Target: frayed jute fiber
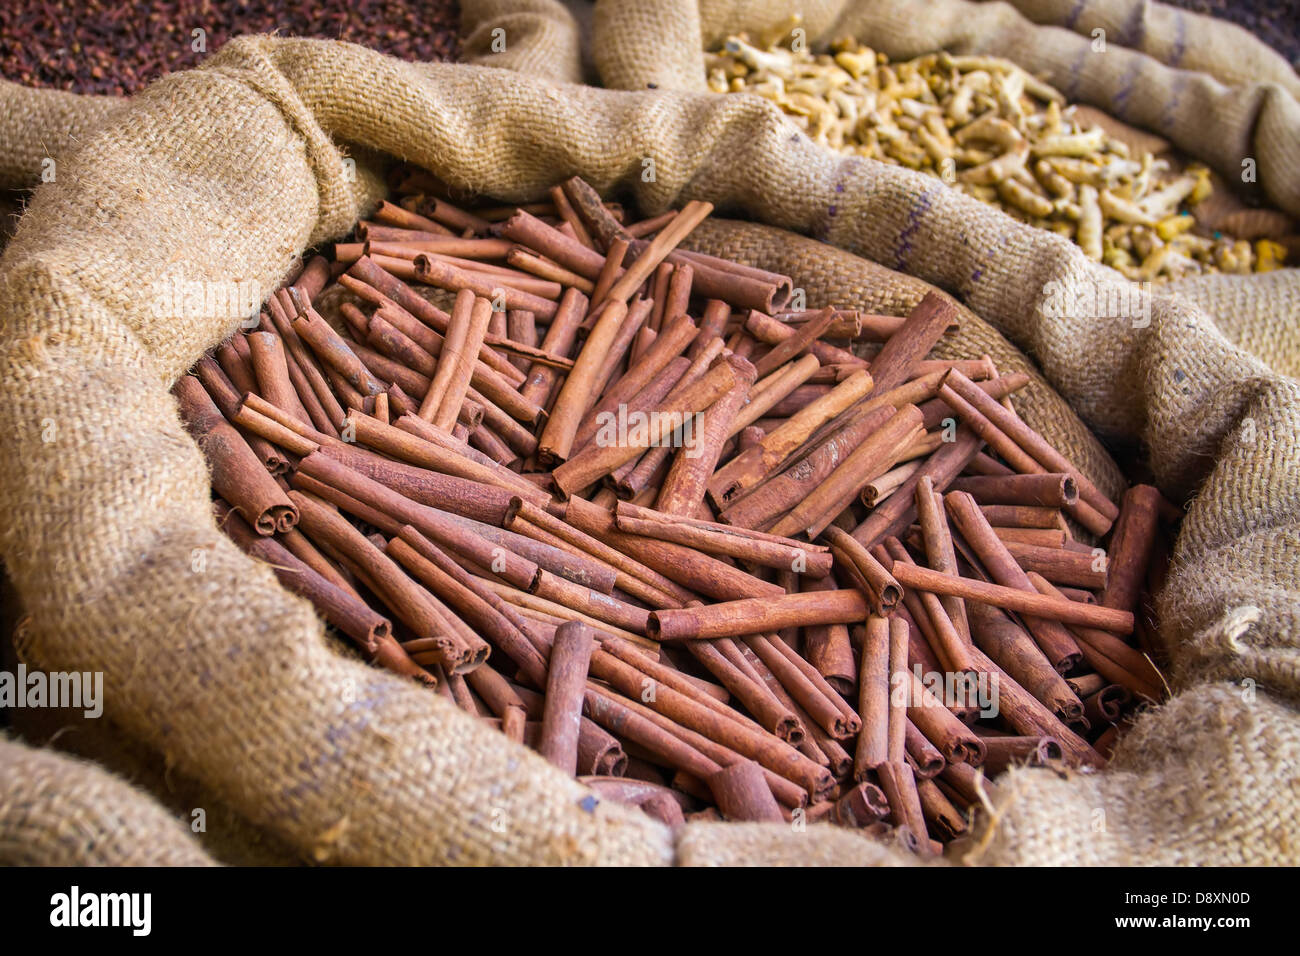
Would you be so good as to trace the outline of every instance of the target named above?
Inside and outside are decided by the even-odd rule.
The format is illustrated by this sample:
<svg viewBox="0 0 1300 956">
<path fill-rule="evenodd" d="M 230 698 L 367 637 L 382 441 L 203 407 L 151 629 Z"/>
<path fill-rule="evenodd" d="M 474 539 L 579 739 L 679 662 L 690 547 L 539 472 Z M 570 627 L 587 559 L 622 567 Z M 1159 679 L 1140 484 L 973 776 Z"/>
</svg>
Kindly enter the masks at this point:
<svg viewBox="0 0 1300 956">
<path fill-rule="evenodd" d="M 901 308 L 930 282 L 963 301 L 962 332 L 972 348 L 1014 365 L 1007 337 L 1043 375 L 1018 405 L 1032 422 L 1080 456 L 1098 480 L 1119 481 L 1078 420 L 1116 446 L 1141 447 L 1164 493 L 1189 505 L 1160 607 L 1174 699 L 1141 715 L 1104 774 L 1019 771 L 998 791 L 968 852 L 978 863 L 1294 863 L 1300 861 L 1297 593 L 1300 589 L 1300 386 L 1228 340 L 1209 315 L 1179 297 L 1142 297 L 1149 325 L 1085 314 L 1047 315 L 1044 289 L 1105 295 L 1123 281 L 1062 238 L 1035 230 L 917 173 L 831 154 L 796 134 L 774 107 L 751 97 L 597 90 L 485 67 L 404 64 L 347 44 L 256 37 L 230 42 L 201 69 L 163 79 L 105 120 L 60 164 L 70 173 L 40 187 L 0 263 L 0 427 L 11 443 L 0 467 L 0 547 L 30 617 L 18 651 L 39 667 L 105 672 L 105 711 L 131 735 L 306 860 L 349 863 L 679 864 L 907 862 L 898 850 L 831 827 L 689 825 L 675 833 L 637 812 L 591 800 L 583 787 L 437 697 L 333 650 L 313 612 L 216 530 L 202 455 L 181 428 L 167 388 L 240 317 L 154 315 L 150 291 L 161 278 L 250 281 L 266 295 L 305 246 L 345 232 L 379 195 L 378 152 L 420 164 L 454 186 L 510 200 L 532 199 L 566 175 L 579 174 L 603 190 L 626 189 L 648 214 L 693 198 L 831 243 L 840 253 L 751 225 L 705 224 L 695 242 L 773 264 L 785 262 L 813 295 L 893 296 Z M 654 159 L 655 181 L 643 180 L 644 158 Z"/>
</svg>

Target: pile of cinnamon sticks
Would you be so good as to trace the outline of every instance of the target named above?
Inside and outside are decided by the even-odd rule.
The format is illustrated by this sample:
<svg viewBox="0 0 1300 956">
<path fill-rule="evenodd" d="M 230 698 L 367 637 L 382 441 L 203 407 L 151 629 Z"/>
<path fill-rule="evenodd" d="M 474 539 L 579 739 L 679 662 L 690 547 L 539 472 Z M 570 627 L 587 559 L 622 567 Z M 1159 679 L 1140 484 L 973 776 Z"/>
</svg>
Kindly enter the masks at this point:
<svg viewBox="0 0 1300 956">
<path fill-rule="evenodd" d="M 1102 767 L 1131 708 L 1162 699 L 1164 683 L 1148 656 L 1153 626 L 1148 595 L 1161 582 L 1173 509 L 1152 486 L 1135 485 L 1116 504 L 1016 414 L 1012 397 L 1029 378 L 1000 372 L 988 357 L 951 362 L 926 357 L 957 320 L 946 299 L 931 294 L 906 317 L 790 308 L 791 278 L 684 249 L 681 243 L 712 209 L 702 201 L 635 224 L 576 177 L 531 206 L 462 208 L 427 173 L 408 171 L 401 203 L 384 203 L 330 259 L 318 256 L 265 304 L 258 327 L 220 344 L 174 387 L 185 422 L 209 459 L 220 524 L 374 663 L 419 681 L 614 800 L 635 805 L 671 825 L 689 818 L 837 823 L 887 833 L 923 855 L 962 835 L 994 786 L 988 779 L 1015 763 Z"/>
</svg>

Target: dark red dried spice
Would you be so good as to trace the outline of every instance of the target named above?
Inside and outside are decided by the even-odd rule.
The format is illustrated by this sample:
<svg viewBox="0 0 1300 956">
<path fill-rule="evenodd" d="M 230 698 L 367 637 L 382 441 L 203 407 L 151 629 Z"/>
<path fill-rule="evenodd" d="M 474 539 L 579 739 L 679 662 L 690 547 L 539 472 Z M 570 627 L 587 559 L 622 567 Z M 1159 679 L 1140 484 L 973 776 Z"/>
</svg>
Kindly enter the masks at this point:
<svg viewBox="0 0 1300 956">
<path fill-rule="evenodd" d="M 453 60 L 459 52 L 459 3 L 454 0 L 321 0 L 309 5 L 283 0 L 161 0 L 146 10 L 105 0 L 35 0 L 29 3 L 0 3 L 0 76 L 28 85 L 80 92 L 123 95 L 135 92 L 165 73 L 195 67 L 231 38 L 245 34 L 277 32 L 282 35 L 342 39 L 411 61 Z M 203 53 L 193 49 L 195 29 L 205 30 Z"/>
</svg>

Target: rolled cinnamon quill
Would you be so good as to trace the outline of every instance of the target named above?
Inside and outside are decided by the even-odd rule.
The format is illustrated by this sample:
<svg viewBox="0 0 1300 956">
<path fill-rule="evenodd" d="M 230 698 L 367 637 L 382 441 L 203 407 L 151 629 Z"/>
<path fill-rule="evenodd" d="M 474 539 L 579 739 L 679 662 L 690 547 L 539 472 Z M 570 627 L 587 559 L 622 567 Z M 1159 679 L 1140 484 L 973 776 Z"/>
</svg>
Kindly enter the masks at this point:
<svg viewBox="0 0 1300 956">
<path fill-rule="evenodd" d="M 889 759 L 890 674 L 889 670 L 890 624 L 887 618 L 873 614 L 868 618 L 859 671 L 859 713 L 862 720 L 863 728 L 858 740 L 854 763 L 855 780 L 864 780 L 870 772 Z"/>
<path fill-rule="evenodd" d="M 487 656 L 487 647 L 471 648 L 432 603 L 428 595 L 382 552 L 342 517 L 314 498 L 292 490 L 289 495 L 302 516 L 303 529 L 316 540 L 350 561 L 364 575 L 367 583 L 417 636 L 434 641 L 436 658 L 448 673 L 463 673 L 480 665 Z"/>
<path fill-rule="evenodd" d="M 464 268 L 422 252 L 414 260 L 413 277 L 424 283 L 455 292 L 469 291 L 492 302 L 501 302 L 505 309 L 519 309 L 533 312 L 538 318 L 548 321 L 556 315 L 557 305 L 555 301 L 516 288 L 502 281 L 503 277 Z"/>
<path fill-rule="evenodd" d="M 832 391 L 808 406 L 780 427 L 768 434 L 758 448 L 745 452 L 719 470 L 708 482 L 709 497 L 718 508 L 726 508 L 743 492 L 752 487 L 783 462 L 821 426 L 835 417 L 871 391 L 873 384 L 870 374 L 862 372 L 851 376 Z"/>
<path fill-rule="evenodd" d="M 965 540 L 975 552 L 990 576 L 996 583 L 1032 594 L 1036 592 L 1025 572 L 1005 545 L 991 529 L 975 501 L 968 493 L 956 491 L 945 496 L 946 505 Z M 1063 674 L 1081 660 L 1081 653 L 1070 633 L 1052 618 L 1040 618 L 1030 615 L 1025 618 L 1026 627 L 1057 670 Z"/>
<path fill-rule="evenodd" d="M 542 460 L 552 462 L 566 462 L 573 446 L 578 428 L 592 400 L 596 382 L 602 373 L 611 347 L 627 314 L 626 303 L 613 302 L 606 305 L 565 380 L 539 441 Z"/>
<path fill-rule="evenodd" d="M 348 591 L 340 587 L 308 566 L 275 538 L 255 534 L 240 515 L 223 502 L 218 502 L 217 514 L 219 524 L 241 549 L 266 563 L 288 589 L 312 602 L 327 622 L 349 637 L 366 652 L 373 654 L 377 652 L 381 640 L 392 637 L 391 622 Z"/>
<path fill-rule="evenodd" d="M 734 379 L 730 389 L 700 415 L 683 426 L 683 446 L 677 453 L 661 485 L 656 501 L 656 509 L 671 514 L 691 515 L 702 505 L 708 481 L 715 469 L 730 433 L 731 426 L 756 376 L 755 367 L 744 358 L 733 355 L 724 359 L 733 372 Z"/>
<path fill-rule="evenodd" d="M 666 445 L 687 420 L 707 408 L 729 391 L 736 383 L 736 370 L 729 364 L 721 361 L 699 380 L 676 390 L 666 398 L 662 407 L 647 414 L 643 427 L 638 423 L 619 436 L 616 422 L 610 424 L 613 433 L 606 442 L 599 431 L 591 445 L 553 471 L 556 487 L 567 494 L 574 494 L 647 448 Z"/>
<path fill-rule="evenodd" d="M 981 505 L 1023 505 L 1056 508 L 1065 508 L 1078 502 L 1078 489 L 1074 478 L 1067 474 L 1043 474 L 1020 474 L 1004 476 L 975 476 L 959 478 L 950 483 L 950 490 L 968 492 Z"/>
<path fill-rule="evenodd" d="M 781 822 L 784 817 L 770 789 L 760 766 L 752 760 L 744 760 L 724 768 L 709 776 L 706 781 L 723 816 L 732 820 Z"/>
<path fill-rule="evenodd" d="M 692 547 L 711 554 L 728 556 L 765 567 L 777 569 L 793 569 L 797 572 L 820 578 L 830 574 L 833 557 L 824 546 L 807 544 L 790 539 L 678 515 L 668 515 L 660 511 L 640 507 L 627 502 L 620 502 L 616 508 L 615 521 L 620 530 Z"/>
<path fill-rule="evenodd" d="M 1106 526 L 1096 533 L 1103 533 L 1118 515 L 1118 509 L 1095 485 L 1044 439 L 1026 425 L 1013 413 L 1004 408 L 959 372 L 954 371 L 948 381 L 950 387 L 1031 455 L 1045 471 L 1067 473 L 1074 477 L 1082 500 L 1102 515 Z"/>
<path fill-rule="evenodd" d="M 866 619 L 869 609 L 865 598 L 856 590 L 788 594 L 768 598 L 729 601 L 706 606 L 659 610 L 648 615 L 647 635 L 661 642 L 743 636 L 776 631 L 789 627 L 802 627 L 820 624 L 851 623 Z"/>
<path fill-rule="evenodd" d="M 895 564 L 892 573 L 901 585 L 986 603 L 1019 613 L 1075 625 L 1094 628 L 1119 634 L 1132 633 L 1134 623 L 1132 614 L 1084 604 L 1063 597 L 1055 598 L 973 579 L 948 575 L 913 565 Z"/>
<path fill-rule="evenodd" d="M 1138 484 L 1132 487 L 1125 493 L 1111 541 L 1105 576 L 1105 587 L 1098 601 L 1104 606 L 1127 611 L 1135 611 L 1156 541 L 1161 500 L 1160 492 L 1154 486 Z"/>
<path fill-rule="evenodd" d="M 259 535 L 270 535 L 292 529 L 300 519 L 298 509 L 269 473 L 242 435 L 223 417 L 198 379 L 187 375 L 181 377 L 171 390 L 179 404 L 182 418 L 189 432 L 199 445 L 209 466 L 213 488 L 223 498 L 230 503 Z"/>
<path fill-rule="evenodd" d="M 579 726 L 583 706 L 588 668 L 595 643 L 591 629 L 577 621 L 569 621 L 557 629 L 549 655 L 545 701 L 538 750 L 541 755 L 564 772 L 573 775 L 577 771 Z"/>
<path fill-rule="evenodd" d="M 906 404 L 861 441 L 847 446 L 853 449 L 792 511 L 773 526 L 773 532 L 788 534 L 800 532 L 815 538 L 855 498 L 867 482 L 888 470 L 905 456 L 910 445 L 920 434 L 920 413 L 916 406 Z M 857 433 L 851 428 L 846 430 L 842 440 L 848 441 Z M 868 414 L 863 421 L 872 419 Z"/>
</svg>

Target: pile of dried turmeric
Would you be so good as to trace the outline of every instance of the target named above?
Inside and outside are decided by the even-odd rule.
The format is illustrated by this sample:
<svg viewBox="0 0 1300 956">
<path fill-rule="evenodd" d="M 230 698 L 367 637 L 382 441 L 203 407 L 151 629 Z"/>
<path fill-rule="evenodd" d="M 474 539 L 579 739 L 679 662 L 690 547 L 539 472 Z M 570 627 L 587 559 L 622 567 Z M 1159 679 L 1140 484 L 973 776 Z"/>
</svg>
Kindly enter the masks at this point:
<svg viewBox="0 0 1300 956">
<path fill-rule="evenodd" d="M 707 56 L 709 88 L 716 92 L 751 92 L 774 102 L 815 141 L 837 150 L 912 168 L 932 175 L 1031 224 L 1069 237 L 1089 256 L 1139 281 L 1159 281 L 1202 272 L 1250 273 L 1278 268 L 1286 252 L 1270 240 L 1251 241 L 1197 233 L 1194 208 L 1213 191 L 1208 168 L 1194 163 L 1176 170 L 1167 159 L 1137 152 L 1078 114 L 1061 93 L 1008 60 L 984 56 L 954 56 L 942 51 L 899 63 L 853 40 L 838 40 L 827 54 L 816 54 L 791 42 L 789 30 L 753 41 L 744 33 L 727 39 L 722 50 Z"/>
</svg>

